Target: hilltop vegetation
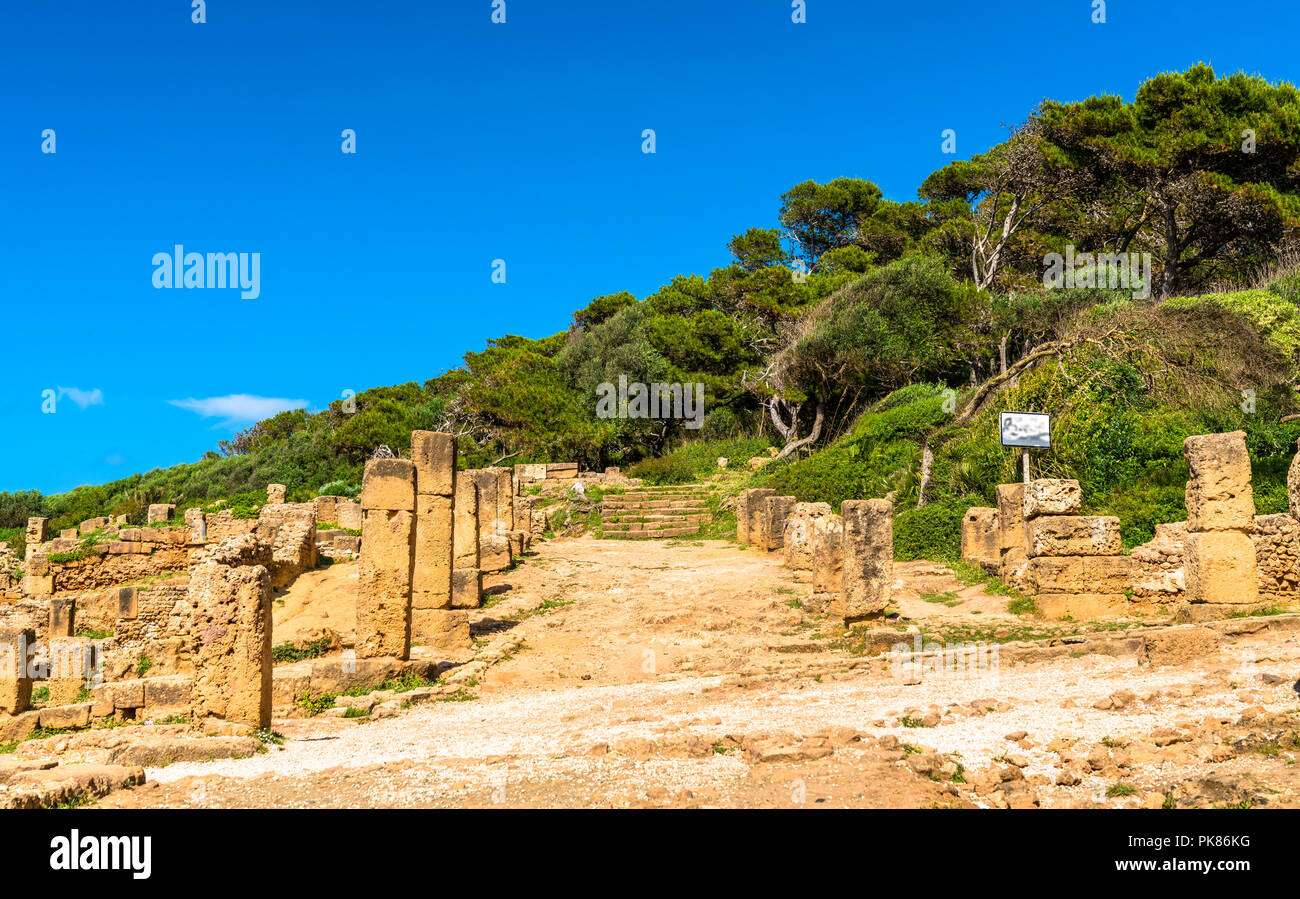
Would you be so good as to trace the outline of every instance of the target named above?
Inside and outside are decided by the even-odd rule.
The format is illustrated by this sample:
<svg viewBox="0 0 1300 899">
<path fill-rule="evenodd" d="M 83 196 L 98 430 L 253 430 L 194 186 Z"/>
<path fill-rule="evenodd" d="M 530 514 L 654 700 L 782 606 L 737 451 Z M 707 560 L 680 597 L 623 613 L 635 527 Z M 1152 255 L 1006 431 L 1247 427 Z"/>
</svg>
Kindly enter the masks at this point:
<svg viewBox="0 0 1300 899">
<path fill-rule="evenodd" d="M 586 469 L 620 464 L 656 483 L 684 483 L 707 475 L 719 454 L 742 460 L 777 445 L 781 456 L 751 479 L 811 501 L 889 495 L 897 505 L 900 556 L 952 557 L 962 511 L 992 502 L 994 484 L 1018 478 L 1018 458 L 998 445 L 997 411 L 1027 409 L 1052 413 L 1054 448 L 1034 457 L 1038 474 L 1079 478 L 1090 509 L 1120 515 L 1128 545 L 1150 538 L 1155 523 L 1184 517 L 1182 438 L 1194 433 L 1242 428 L 1249 436 L 1261 513 L 1285 508 L 1285 476 L 1300 428 L 1280 420 L 1295 412 L 1300 343 L 1300 278 L 1295 265 L 1300 214 L 1300 97 L 1294 87 L 1240 74 L 1222 78 L 1200 65 L 1148 80 L 1131 101 L 1106 96 L 1069 104 L 1046 101 L 999 145 L 973 159 L 953 162 L 924 180 L 914 201 L 890 201 L 869 180 L 803 181 L 780 196 L 775 227 L 749 227 L 726 242 L 732 260 L 706 276 L 682 274 L 641 300 L 625 292 L 597 297 L 575 312 L 570 330 L 538 340 L 508 334 L 465 356 L 463 366 L 425 382 L 374 388 L 318 412 L 292 411 L 262 421 L 196 462 L 48 497 L 32 492 L 0 495 L 0 528 L 18 528 L 29 514 L 48 515 L 59 528 L 102 513 L 142 517 L 149 502 L 253 502 L 269 481 L 287 484 L 291 499 L 356 491 L 364 462 L 380 444 L 403 452 L 413 429 L 458 433 L 463 467 L 551 460 L 579 461 Z M 675 420 L 598 417 L 597 389 L 622 377 L 630 382 L 703 384 L 706 415 L 698 432 Z M 1045 258 L 1076 249 L 1082 254 L 1150 254 L 1149 292 L 1098 283 L 1106 264 L 1083 265 L 1075 288 L 1044 289 Z"/>
</svg>

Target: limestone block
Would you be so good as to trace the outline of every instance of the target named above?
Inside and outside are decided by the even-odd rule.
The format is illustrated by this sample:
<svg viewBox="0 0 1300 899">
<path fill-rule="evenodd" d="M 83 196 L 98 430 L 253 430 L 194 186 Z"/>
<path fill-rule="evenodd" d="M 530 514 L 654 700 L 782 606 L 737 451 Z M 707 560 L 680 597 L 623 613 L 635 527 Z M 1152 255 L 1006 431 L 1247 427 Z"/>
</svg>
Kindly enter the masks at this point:
<svg viewBox="0 0 1300 899">
<path fill-rule="evenodd" d="M 813 566 L 813 555 L 815 532 L 818 528 L 824 528 L 828 519 L 833 515 L 829 503 L 796 503 L 785 521 L 782 545 L 786 567 L 795 570 L 811 570 Z"/>
<path fill-rule="evenodd" d="M 445 610 L 418 610 L 413 616 L 413 630 L 416 640 L 421 643 L 438 649 L 457 650 L 470 649 L 472 645 L 469 623 L 468 612 L 458 609 Z"/>
<path fill-rule="evenodd" d="M 170 521 L 175 512 L 175 504 L 152 504 L 148 507 L 147 514 L 147 522 L 152 524 L 162 522 Z"/>
<path fill-rule="evenodd" d="M 350 500 L 340 500 L 335 506 L 335 523 L 341 528 L 352 530 L 361 530 L 363 526 L 363 509 L 358 502 Z"/>
<path fill-rule="evenodd" d="M 480 538 L 480 569 L 485 573 L 490 573 L 504 571 L 510 568 L 513 563 L 509 541 L 506 535 L 489 534 Z"/>
<path fill-rule="evenodd" d="M 756 488 L 742 491 L 738 497 L 736 506 L 737 518 L 737 541 L 746 545 L 754 544 L 762 533 L 762 520 L 763 502 L 767 497 L 776 496 L 776 490 L 768 488 Z"/>
<path fill-rule="evenodd" d="M 287 503 L 287 489 L 286 485 L 280 484 L 269 484 L 267 487 L 267 504 L 272 505 Z"/>
<path fill-rule="evenodd" d="M 1243 530 L 1248 531 L 1253 528 L 1255 511 L 1251 481 L 1251 466 L 1243 430 L 1229 433 L 1191 436 L 1184 440 L 1184 451 L 1191 473 L 1186 489 L 1186 501 L 1189 531 Z"/>
<path fill-rule="evenodd" d="M 449 497 L 455 494 L 457 445 L 456 439 L 452 434 L 415 430 L 412 434 L 411 455 L 416 471 L 417 491 L 422 494 L 432 494 Z"/>
<path fill-rule="evenodd" d="M 813 589 L 815 594 L 830 595 L 837 595 L 842 591 L 843 551 L 842 543 L 843 531 L 843 519 L 838 515 L 833 514 L 827 518 L 822 528 L 813 531 Z"/>
<path fill-rule="evenodd" d="M 447 495 L 421 493 L 417 498 L 417 514 L 415 528 L 414 567 L 412 577 L 412 606 L 417 609 L 443 609 L 451 607 L 452 597 L 453 537 L 453 498 Z"/>
<path fill-rule="evenodd" d="M 193 637 L 191 656 L 194 668 L 190 701 L 192 722 L 197 725 L 211 717 L 260 729 L 270 725 L 272 705 L 272 593 L 270 572 L 262 565 L 233 567 L 205 561 L 192 570 L 187 594 L 192 610 L 191 633 Z"/>
<path fill-rule="evenodd" d="M 1085 555 L 1108 556 L 1119 555 L 1122 549 L 1119 519 L 1112 516 L 1062 516 L 1039 516 L 1026 522 L 1030 556 L 1081 556 Z"/>
<path fill-rule="evenodd" d="M 961 558 L 967 562 L 989 568 L 996 571 L 1000 565 L 1000 538 L 997 509 L 989 507 L 975 507 L 967 510 L 961 525 Z"/>
<path fill-rule="evenodd" d="M 1042 594 L 1121 594 L 1134 588 L 1142 573 L 1140 562 L 1129 556 L 1116 555 L 1112 556 L 1039 556 L 1028 561 L 1024 577 L 1024 585 L 1028 592 Z"/>
<path fill-rule="evenodd" d="M 318 523 L 337 523 L 336 516 L 337 507 L 340 497 L 336 496 L 326 496 L 322 495 L 314 498 L 313 503 L 315 507 Z"/>
<path fill-rule="evenodd" d="M 76 603 L 74 599 L 66 598 L 50 599 L 49 634 L 51 639 L 58 637 L 71 637 L 75 632 L 75 615 Z"/>
<path fill-rule="evenodd" d="M 893 538 L 892 527 L 893 503 L 882 499 L 844 501 L 841 505 L 841 516 L 843 520 L 843 587 L 836 612 L 848 623 L 881 615 L 890 603 L 893 575 Z"/>
<path fill-rule="evenodd" d="M 1156 631 L 1145 635 L 1143 647 L 1139 655 L 1139 664 L 1156 667 L 1168 665 L 1183 665 L 1194 659 L 1217 653 L 1222 645 L 1222 636 L 1213 629 L 1201 627 L 1182 627 Z"/>
<path fill-rule="evenodd" d="M 41 517 L 31 517 L 27 519 L 26 534 L 26 545 L 35 547 L 50 540 L 49 525 L 49 519 Z M 76 536 L 75 530 L 72 536 Z"/>
<path fill-rule="evenodd" d="M 410 632 L 410 616 L 414 559 L 415 516 L 412 511 L 376 510 L 366 510 L 358 576 L 356 653 L 361 657 L 391 656 L 402 659 L 409 658 Z"/>
<path fill-rule="evenodd" d="M 1049 619 L 1058 619 L 1070 618 L 1078 620 L 1124 617 L 1129 611 L 1129 599 L 1123 594 L 1067 593 L 1044 593 L 1033 597 L 1040 614 Z"/>
<path fill-rule="evenodd" d="M 0 628 L 0 714 L 17 715 L 27 710 L 30 704 L 32 688 L 31 672 L 29 668 L 29 654 L 35 645 L 35 631 L 30 628 Z"/>
<path fill-rule="evenodd" d="M 1238 531 L 1194 532 L 1188 534 L 1185 543 L 1184 568 L 1186 598 L 1189 603 L 1245 604 L 1258 602 L 1258 578 L 1255 546 L 1249 535 Z"/>
<path fill-rule="evenodd" d="M 481 572 L 476 568 L 455 568 L 452 574 L 452 607 L 462 609 L 477 608 L 481 604 L 482 588 L 482 579 Z"/>
<path fill-rule="evenodd" d="M 416 476 L 414 463 L 406 460 L 386 458 L 369 460 L 365 465 L 360 502 L 363 510 L 415 511 Z"/>
<path fill-rule="evenodd" d="M 461 473 L 473 478 L 478 490 L 478 514 L 479 532 L 481 536 L 492 535 L 504 535 L 510 528 L 506 522 L 498 517 L 498 479 L 493 469 L 476 469 Z"/>
<path fill-rule="evenodd" d="M 757 542 L 763 550 L 770 552 L 782 549 L 784 536 L 785 521 L 797 502 L 794 496 L 769 496 L 764 498 L 761 513 L 761 537 Z"/>
<path fill-rule="evenodd" d="M 48 729 L 73 729 L 86 727 L 90 724 L 91 701 L 78 704 L 55 706 L 48 706 L 40 710 L 40 727 Z"/>
<path fill-rule="evenodd" d="M 453 539 L 454 565 L 458 568 L 479 568 L 479 521 L 478 488 L 473 477 L 459 477 L 456 482 L 453 512 L 454 520 Z"/>
<path fill-rule="evenodd" d="M 1028 560 L 1028 542 L 1024 512 L 1024 500 L 1025 484 L 1019 483 L 998 485 L 996 489 L 1000 543 L 999 547 L 1000 557 L 999 569 L 1005 579 L 1012 575 Z"/>
<path fill-rule="evenodd" d="M 1074 515 L 1080 512 L 1082 505 L 1082 494 L 1079 482 L 1075 480 L 1059 479 L 1036 479 L 1024 485 L 1024 518 L 1029 519 L 1041 515 Z"/>
<path fill-rule="evenodd" d="M 494 473 L 497 481 L 496 498 L 496 519 L 504 524 L 504 530 L 508 531 L 514 528 L 514 485 L 511 468 L 494 468 L 489 470 Z"/>
</svg>

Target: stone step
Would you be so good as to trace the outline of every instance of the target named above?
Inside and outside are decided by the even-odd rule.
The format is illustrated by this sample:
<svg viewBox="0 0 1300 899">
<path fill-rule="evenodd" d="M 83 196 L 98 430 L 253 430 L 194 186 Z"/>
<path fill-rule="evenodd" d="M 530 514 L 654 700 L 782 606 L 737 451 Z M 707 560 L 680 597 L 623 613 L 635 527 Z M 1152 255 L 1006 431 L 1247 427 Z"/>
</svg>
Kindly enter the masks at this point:
<svg viewBox="0 0 1300 899">
<path fill-rule="evenodd" d="M 662 539 L 689 536 L 698 536 L 699 532 L 698 528 L 672 528 L 655 531 L 616 531 L 606 530 L 603 536 L 607 539 Z"/>
<path fill-rule="evenodd" d="M 652 531 L 664 529 L 672 529 L 685 527 L 699 530 L 703 523 L 702 521 L 660 521 L 656 522 L 612 522 L 608 524 L 608 529 L 634 531 Z"/>
</svg>

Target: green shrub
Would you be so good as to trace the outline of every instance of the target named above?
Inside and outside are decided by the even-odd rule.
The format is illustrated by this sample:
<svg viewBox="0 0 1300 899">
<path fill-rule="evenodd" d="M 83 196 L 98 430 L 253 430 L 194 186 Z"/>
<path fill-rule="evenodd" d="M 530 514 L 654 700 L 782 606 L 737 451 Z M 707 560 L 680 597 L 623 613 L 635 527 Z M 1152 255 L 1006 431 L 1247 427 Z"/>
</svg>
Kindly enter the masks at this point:
<svg viewBox="0 0 1300 899">
<path fill-rule="evenodd" d="M 939 561 L 955 561 L 960 558 L 961 542 L 961 522 L 967 510 L 979 502 L 971 497 L 939 501 L 920 508 L 906 509 L 896 514 L 893 527 L 895 558 L 901 561 L 921 559 Z"/>
<path fill-rule="evenodd" d="M 662 457 L 645 459 L 633 465 L 629 470 L 629 476 L 641 479 L 651 485 L 666 485 L 692 483 L 695 479 L 695 472 L 689 461 L 683 455 L 672 454 Z"/>
</svg>

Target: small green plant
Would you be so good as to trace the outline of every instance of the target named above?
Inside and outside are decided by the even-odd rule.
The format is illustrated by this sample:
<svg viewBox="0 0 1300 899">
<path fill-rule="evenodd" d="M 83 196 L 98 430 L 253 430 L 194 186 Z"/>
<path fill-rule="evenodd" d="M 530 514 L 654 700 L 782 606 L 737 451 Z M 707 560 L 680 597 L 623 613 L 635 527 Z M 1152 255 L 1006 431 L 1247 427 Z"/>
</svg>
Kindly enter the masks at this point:
<svg viewBox="0 0 1300 899">
<path fill-rule="evenodd" d="M 346 719 L 352 719 L 366 717 L 370 716 L 370 712 L 363 708 L 354 706 L 347 709 L 343 717 Z"/>
<path fill-rule="evenodd" d="M 471 701 L 477 699 L 476 695 L 469 693 L 465 688 L 460 688 L 455 693 L 444 696 L 438 698 L 437 702 L 460 702 Z"/>
<path fill-rule="evenodd" d="M 900 718 L 900 722 L 904 727 L 911 728 L 922 728 L 927 726 L 922 719 L 910 716 L 905 716 Z"/>
<path fill-rule="evenodd" d="M 933 592 L 921 594 L 920 598 L 927 603 L 940 604 L 950 607 L 954 607 L 960 604 L 961 600 L 958 599 L 955 591 L 945 591 L 941 592 Z"/>
<path fill-rule="evenodd" d="M 329 652 L 332 644 L 332 639 L 327 636 L 308 643 L 301 648 L 296 648 L 292 641 L 286 641 L 272 648 L 272 663 L 280 663 L 297 662 L 319 657 Z"/>
<path fill-rule="evenodd" d="M 258 740 L 264 745 L 270 745 L 283 746 L 287 739 L 281 734 L 269 728 L 260 728 L 251 735 Z"/>
<path fill-rule="evenodd" d="M 138 676 L 144 677 L 153 666 L 152 660 L 146 656 L 142 656 L 139 660 L 135 669 Z"/>
<path fill-rule="evenodd" d="M 19 745 L 19 741 L 12 741 L 5 743 L 0 743 L 0 754 L 10 754 L 14 752 Z"/>
<path fill-rule="evenodd" d="M 32 703 L 37 704 L 43 704 L 49 701 L 49 688 L 45 686 L 33 688 L 31 696 Z"/>
<path fill-rule="evenodd" d="M 1131 784 L 1119 782 L 1112 785 L 1106 790 L 1106 796 L 1111 798 L 1132 796 L 1136 793 L 1136 790 Z"/>
</svg>

